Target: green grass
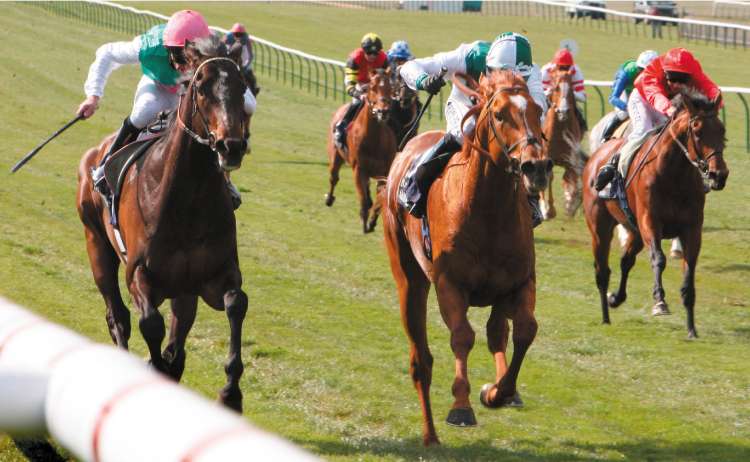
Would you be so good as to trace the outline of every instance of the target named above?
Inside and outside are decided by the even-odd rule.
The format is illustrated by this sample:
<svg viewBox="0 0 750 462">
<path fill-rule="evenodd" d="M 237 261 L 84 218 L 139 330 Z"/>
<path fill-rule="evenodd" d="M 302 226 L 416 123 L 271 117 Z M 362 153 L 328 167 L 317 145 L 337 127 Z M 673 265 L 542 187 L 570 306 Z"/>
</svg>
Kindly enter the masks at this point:
<svg viewBox="0 0 750 462">
<path fill-rule="evenodd" d="M 750 312 L 748 306 L 750 215 L 746 202 L 750 188 L 743 179 L 750 171 L 750 162 L 738 138 L 737 126 L 731 126 L 727 160 L 732 171 L 725 191 L 708 195 L 703 249 L 697 275 L 697 341 L 687 341 L 679 299 L 680 269 L 670 260 L 664 281 L 674 316 L 653 319 L 649 314 L 652 275 L 644 253 L 633 270 L 627 304 L 612 313 L 613 325 L 601 326 L 587 229 L 581 217 L 547 222 L 536 231 L 539 335 L 530 350 L 520 376 L 520 389 L 527 406 L 521 410 L 488 411 L 477 403 L 475 392 L 495 375 L 482 331 L 489 311 L 473 308 L 470 316 L 478 336 L 469 366 L 479 427 L 459 430 L 443 424 L 452 400 L 453 359 L 446 331 L 432 297 L 427 321 L 436 366 L 431 398 L 442 447 L 426 450 L 420 447 L 421 416 L 408 373 L 407 343 L 400 324 L 395 292 L 380 232 L 362 237 L 350 173 L 345 168 L 334 208 L 322 205 L 327 185 L 325 130 L 336 104 L 286 87 L 260 74 L 263 89 L 253 127 L 253 153 L 233 179 L 243 191 L 244 203 L 237 213 L 241 264 L 250 304 L 243 337 L 246 371 L 242 381 L 247 419 L 330 460 L 464 460 L 575 461 L 592 460 L 745 461 L 750 459 Z M 111 131 L 129 110 L 138 69 L 118 69 L 110 79 L 100 112 L 55 140 L 18 174 L 0 180 L 0 293 L 96 340 L 109 343 L 102 300 L 93 284 L 75 206 L 76 170 L 81 153 Z M 67 20 L 28 5 L 0 4 L 0 28 L 7 50 L 0 71 L 1 124 L 5 136 L 0 148 L 0 171 L 6 171 L 22 155 L 69 119 L 82 97 L 82 84 L 97 45 L 125 35 Z M 227 25 L 241 19 L 259 36 L 328 57 L 342 59 L 364 32 L 363 12 L 324 7 L 259 3 L 192 6 L 206 13 L 212 24 Z M 386 40 L 408 38 L 419 55 L 449 49 L 464 39 L 489 38 L 521 21 L 517 19 L 368 12 L 367 27 L 380 31 Z M 534 42 L 538 58 L 550 56 L 560 38 L 573 35 L 588 51 L 579 58 L 589 78 L 606 78 L 621 60 L 645 47 L 667 48 L 667 42 L 609 36 L 589 29 L 557 31 L 537 19 L 522 23 Z M 224 383 L 223 365 L 228 347 L 227 318 L 202 304 L 187 346 L 188 354 L 184 384 L 211 398 Z M 694 47 L 710 75 L 725 86 L 743 83 L 738 67 L 748 54 L 709 47 Z M 9 438 L 0 438 L 0 461 L 24 459 Z M 135 328 L 131 343 L 135 355 L 145 356 L 145 344 Z M 42 47 L 34 37 L 38 29 L 55 38 L 55 47 Z M 148 8 L 169 13 L 181 6 L 149 4 Z"/>
</svg>

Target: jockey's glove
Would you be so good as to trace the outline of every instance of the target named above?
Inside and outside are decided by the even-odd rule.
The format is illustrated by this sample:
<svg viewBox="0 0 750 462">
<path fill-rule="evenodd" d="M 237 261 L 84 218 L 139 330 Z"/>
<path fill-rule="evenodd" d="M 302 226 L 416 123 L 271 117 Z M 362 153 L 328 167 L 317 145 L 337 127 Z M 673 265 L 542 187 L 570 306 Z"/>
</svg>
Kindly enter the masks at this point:
<svg viewBox="0 0 750 462">
<path fill-rule="evenodd" d="M 434 75 L 430 76 L 426 74 L 421 75 L 416 82 L 418 90 L 419 88 L 433 95 L 439 93 L 441 89 L 446 83 L 441 75 Z"/>
<path fill-rule="evenodd" d="M 356 98 L 360 97 L 363 93 L 355 86 L 353 86 L 349 88 L 348 87 L 347 92 L 351 97 Z"/>
</svg>

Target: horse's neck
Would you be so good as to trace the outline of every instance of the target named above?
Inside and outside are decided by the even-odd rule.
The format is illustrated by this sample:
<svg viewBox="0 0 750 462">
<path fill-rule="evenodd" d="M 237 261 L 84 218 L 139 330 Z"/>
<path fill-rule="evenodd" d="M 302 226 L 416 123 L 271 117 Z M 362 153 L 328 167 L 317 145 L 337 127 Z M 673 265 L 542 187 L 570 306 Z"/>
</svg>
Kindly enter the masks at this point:
<svg viewBox="0 0 750 462">
<path fill-rule="evenodd" d="M 506 171 L 508 165 L 504 159 L 497 162 L 486 155 L 467 148 L 453 158 L 448 168 L 456 168 L 462 170 L 460 178 L 461 190 L 460 198 L 468 208 L 469 214 L 487 219 L 506 221 L 506 216 L 515 213 L 517 194 L 521 186 L 513 175 Z"/>
<path fill-rule="evenodd" d="M 691 164 L 678 144 L 673 138 L 669 131 L 669 127 L 666 127 L 666 131 L 654 149 L 658 149 L 659 154 L 656 164 L 656 174 L 672 185 L 669 187 L 679 191 L 689 191 L 694 189 L 693 184 L 700 184 L 700 176 L 696 168 Z M 684 132 L 674 134 L 677 139 L 686 147 L 688 143 Z"/>
</svg>

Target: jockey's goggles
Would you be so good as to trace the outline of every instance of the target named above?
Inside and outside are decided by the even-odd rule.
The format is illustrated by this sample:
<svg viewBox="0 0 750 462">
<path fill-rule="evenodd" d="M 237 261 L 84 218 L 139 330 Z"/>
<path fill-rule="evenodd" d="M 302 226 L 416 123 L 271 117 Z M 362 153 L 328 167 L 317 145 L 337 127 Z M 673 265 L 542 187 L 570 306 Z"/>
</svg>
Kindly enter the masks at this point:
<svg viewBox="0 0 750 462">
<path fill-rule="evenodd" d="M 184 48 L 180 47 L 167 47 L 168 52 L 170 59 L 173 64 L 182 65 L 187 65 L 187 59 L 184 52 Z"/>
<path fill-rule="evenodd" d="M 565 71 L 566 71 L 570 70 L 571 66 L 569 65 L 558 65 L 558 70 Z"/>
<path fill-rule="evenodd" d="M 676 72 L 666 71 L 665 73 L 665 77 L 668 82 L 687 84 L 690 80 L 690 74 L 680 72 Z"/>
</svg>

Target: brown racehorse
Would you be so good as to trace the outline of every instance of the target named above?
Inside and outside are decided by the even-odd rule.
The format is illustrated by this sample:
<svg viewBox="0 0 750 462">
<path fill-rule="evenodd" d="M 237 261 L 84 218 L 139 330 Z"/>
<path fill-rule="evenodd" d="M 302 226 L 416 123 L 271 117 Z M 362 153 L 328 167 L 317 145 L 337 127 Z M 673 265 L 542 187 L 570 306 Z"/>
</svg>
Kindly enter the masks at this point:
<svg viewBox="0 0 750 462">
<path fill-rule="evenodd" d="M 230 327 L 229 357 L 226 365 L 227 383 L 220 393 L 220 401 L 234 409 L 241 411 L 242 399 L 239 382 L 243 369 L 241 354 L 241 329 L 247 306 L 247 295 L 242 291 L 236 240 L 236 225 L 231 200 L 226 186 L 224 172 L 239 168 L 248 146 L 249 118 L 243 109 L 243 95 L 246 89 L 235 60 L 227 59 L 225 46 L 213 38 L 186 46 L 186 56 L 195 71 L 165 136 L 153 145 L 140 168 L 130 168 L 120 194 L 119 226 L 126 250 L 126 255 L 119 249 L 104 199 L 93 190 L 89 172 L 108 149 L 112 136 L 85 153 L 79 166 L 78 211 L 84 226 L 88 253 L 95 282 L 105 301 L 107 309 L 106 318 L 112 339 L 118 346 L 127 349 L 130 332 L 130 313 L 123 302 L 118 285 L 118 270 L 121 260 L 125 266 L 126 285 L 141 315 L 139 327 L 149 349 L 150 361 L 155 368 L 179 381 L 184 369 L 186 337 L 194 321 L 199 296 L 213 309 L 226 311 Z M 162 354 L 160 350 L 165 333 L 164 319 L 157 309 L 167 297 L 171 299 L 172 321 L 168 345 Z"/>
<path fill-rule="evenodd" d="M 463 150 L 453 156 L 442 174 L 431 187 L 426 206 L 431 232 L 433 260 L 426 257 L 419 221 L 398 207 L 396 197 L 399 183 L 415 157 L 434 144 L 443 134 L 437 131 L 426 132 L 413 139 L 397 157 L 388 176 L 384 217 L 385 240 L 399 297 L 402 320 L 410 345 L 410 373 L 418 394 L 423 414 L 423 440 L 425 445 L 439 443 L 433 421 L 429 396 L 433 359 L 428 346 L 426 327 L 426 305 L 430 284 L 434 283 L 442 316 L 451 333 L 451 346 L 456 359 L 456 374 L 452 389 L 455 400 L 448 417 L 448 424 L 460 426 L 477 425 L 469 399 L 470 387 L 467 372 L 467 360 L 474 343 L 475 334 L 467 318 L 468 306 L 493 306 L 487 325 L 488 344 L 496 365 L 495 383 L 483 386 L 480 399 L 485 406 L 496 407 L 521 405 L 515 386 L 522 361 L 536 334 L 535 305 L 535 259 L 530 207 L 527 201 L 527 192 L 534 193 L 546 187 L 553 163 L 544 156 L 540 122 L 541 110 L 530 96 L 525 81 L 509 71 L 499 71 L 480 81 L 480 92 L 474 95 L 479 102 L 466 116 L 479 113 L 474 135 L 465 134 Z M 505 354 L 509 332 L 508 318 L 512 320 L 514 349 L 511 364 L 507 367 Z"/>
<path fill-rule="evenodd" d="M 332 206 L 335 200 L 334 189 L 339 180 L 339 170 L 345 161 L 353 168 L 355 184 L 360 203 L 360 214 L 364 234 L 374 231 L 381 207 L 380 201 L 373 202 L 370 190 L 370 178 L 376 178 L 378 192 L 385 186 L 381 178 L 386 178 L 397 149 L 397 143 L 395 135 L 388 123 L 392 96 L 390 70 L 379 70 L 370 72 L 370 80 L 363 106 L 349 127 L 347 134 L 348 153 L 337 149 L 333 140 L 333 128 L 346 111 L 347 105 L 343 105 L 335 112 L 329 128 L 327 149 L 329 162 L 330 188 L 326 196 L 326 206 Z"/>
<path fill-rule="evenodd" d="M 609 307 L 615 308 L 625 301 L 628 274 L 635 262 L 636 255 L 645 245 L 650 250 L 654 281 L 653 295 L 656 302 L 652 314 L 669 314 L 662 284 L 662 273 L 666 265 L 666 259 L 661 247 L 661 239 L 679 237 L 683 246 L 684 260 L 683 264 L 684 278 L 681 290 L 682 300 L 687 312 L 687 328 L 689 338 L 697 337 L 694 321 L 695 287 L 695 269 L 701 245 L 705 198 L 704 180 L 712 190 L 723 190 L 729 172 L 722 156 L 725 145 L 725 129 L 718 117 L 720 99 L 709 101 L 701 96 L 679 96 L 672 104 L 681 109 L 662 131 L 647 140 L 632 161 L 626 181 L 627 201 L 637 221 L 637 232 L 630 232 L 624 246 L 620 264 L 621 274 L 619 289 L 615 294 L 607 294 L 610 274 L 608 259 L 613 228 L 619 223 L 626 224 L 627 220 L 616 201 L 606 201 L 599 199 L 592 185 L 598 170 L 621 145 L 623 140 L 614 140 L 605 144 L 593 155 L 584 172 L 584 208 L 587 223 L 592 236 L 592 246 L 595 258 L 596 282 L 599 291 L 604 324 L 609 322 Z"/>
<path fill-rule="evenodd" d="M 393 94 L 392 99 L 391 114 L 389 118 L 389 122 L 396 135 L 396 143 L 405 145 L 406 141 L 402 141 L 414 122 L 418 125 L 413 130 L 409 136 L 409 140 L 416 136 L 418 133 L 419 122 L 417 120 L 417 116 L 422 106 L 416 91 L 411 89 L 404 81 L 399 72 L 392 72 L 392 88 Z"/>
<path fill-rule="evenodd" d="M 562 181 L 565 198 L 565 208 L 567 216 L 573 216 L 581 203 L 581 174 L 587 159 L 580 147 L 583 131 L 575 112 L 576 106 L 572 82 L 572 71 L 555 70 L 551 76 L 553 89 L 549 97 L 550 105 L 545 118 L 544 127 L 544 133 L 547 139 L 548 156 L 553 160 L 554 164 L 563 167 L 564 173 Z M 543 191 L 540 203 L 545 220 L 556 217 L 552 189 L 552 177 L 548 189 L 548 198 Z"/>
</svg>

